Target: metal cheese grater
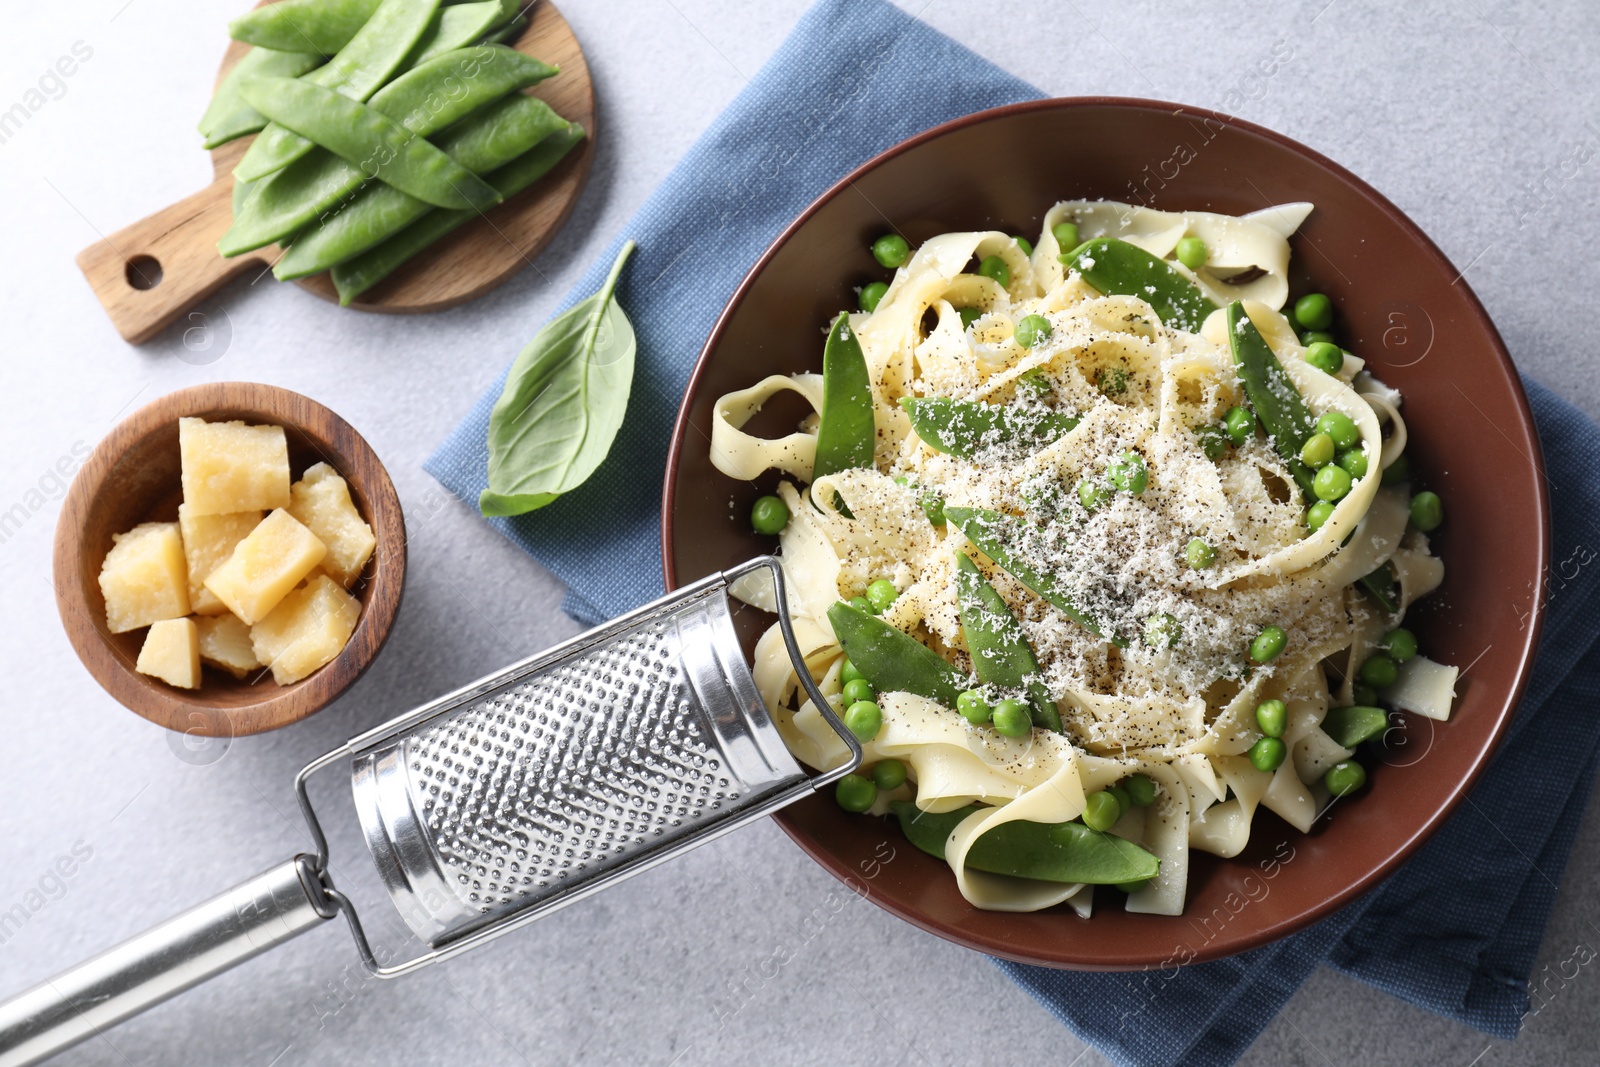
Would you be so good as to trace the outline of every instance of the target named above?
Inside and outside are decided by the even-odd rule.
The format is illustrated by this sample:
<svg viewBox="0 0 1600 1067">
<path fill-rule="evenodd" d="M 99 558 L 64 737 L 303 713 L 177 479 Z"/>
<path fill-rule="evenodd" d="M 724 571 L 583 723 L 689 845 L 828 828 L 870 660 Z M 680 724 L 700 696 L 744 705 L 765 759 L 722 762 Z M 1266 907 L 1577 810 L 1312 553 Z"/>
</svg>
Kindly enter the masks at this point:
<svg viewBox="0 0 1600 1067">
<path fill-rule="evenodd" d="M 379 978 L 396 976 L 456 955 L 813 793 L 860 766 L 861 747 L 810 678 L 790 623 L 781 567 L 767 556 L 708 578 L 382 725 L 307 764 L 295 780 L 298 797 L 316 847 L 0 1005 L 0 1067 L 31 1065 L 343 912 L 366 967 Z M 845 765 L 809 778 L 788 752 L 758 694 L 732 625 L 727 593 L 733 581 L 770 572 L 784 642 L 805 690 L 853 755 Z M 428 950 L 398 965 L 379 965 L 353 906 L 328 878 L 329 848 L 306 789 L 311 775 L 342 762 L 349 767 L 356 813 L 379 873 L 403 919 Z"/>
</svg>

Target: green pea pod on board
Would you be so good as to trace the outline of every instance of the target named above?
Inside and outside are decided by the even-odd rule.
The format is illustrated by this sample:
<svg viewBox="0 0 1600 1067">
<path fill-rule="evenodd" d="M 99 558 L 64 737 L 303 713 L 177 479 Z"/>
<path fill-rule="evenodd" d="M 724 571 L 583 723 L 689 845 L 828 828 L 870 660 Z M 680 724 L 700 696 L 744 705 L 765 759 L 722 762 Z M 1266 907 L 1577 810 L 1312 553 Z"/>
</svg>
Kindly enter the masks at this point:
<svg viewBox="0 0 1600 1067">
<path fill-rule="evenodd" d="M 1050 824 L 1016 820 L 995 826 L 979 836 L 966 853 L 967 866 L 986 872 L 1060 883 L 1115 884 L 1147 880 L 1158 875 L 1160 861 L 1155 855 L 1131 841 L 1073 822 Z M 922 812 L 911 802 L 897 801 L 890 804 L 905 835 L 915 847 L 942 860 L 949 836 L 963 820 L 982 809 L 977 804 L 941 814 Z"/>
<path fill-rule="evenodd" d="M 539 83 L 557 72 L 556 68 L 511 49 L 498 46 L 479 46 L 441 55 L 407 72 L 376 93 L 368 105 L 397 121 L 412 133 L 427 137 L 456 123 L 477 122 L 476 113 L 510 93 Z M 234 213 L 234 223 L 217 245 L 223 256 L 237 255 L 292 236 L 325 215 L 369 180 L 361 168 L 324 149 L 318 149 L 260 181 L 258 194 Z"/>
<path fill-rule="evenodd" d="M 388 276 L 414 256 L 462 225 L 481 217 L 475 210 L 451 211 L 435 209 L 399 232 L 357 256 L 332 268 L 331 273 L 342 305 L 347 305 L 356 297 Z M 507 199 L 532 185 L 557 165 L 586 135 L 580 124 L 572 123 L 567 128 L 548 137 L 522 156 L 485 177 Z"/>
<path fill-rule="evenodd" d="M 369 20 L 379 5 L 379 0 L 278 0 L 278 2 L 258 7 L 235 19 L 229 25 L 229 34 L 233 39 L 263 47 L 296 52 L 332 55 L 344 47 Z"/>
<path fill-rule="evenodd" d="M 501 43 L 519 36 L 530 20 L 525 16 L 517 16 L 496 29 L 491 33 L 485 36 L 484 43 Z"/>
<path fill-rule="evenodd" d="M 853 665 L 879 692 L 905 692 L 924 697 L 954 710 L 959 694 L 967 688 L 968 677 L 913 637 L 879 618 L 841 601 L 829 606 L 828 617 L 838 640 Z"/>
<path fill-rule="evenodd" d="M 247 81 L 242 88 L 245 99 L 275 122 L 312 138 L 322 147 L 377 178 L 437 207 L 487 209 L 500 201 L 500 194 L 433 144 L 377 110 L 332 91 L 296 79 L 264 78 Z"/>
<path fill-rule="evenodd" d="M 823 400 L 818 429 L 812 480 L 841 471 L 872 466 L 876 437 L 870 376 L 863 352 L 845 313 L 841 313 L 830 326 L 823 357 Z"/>
<path fill-rule="evenodd" d="M 371 182 L 319 221 L 300 233 L 273 268 L 276 278 L 287 280 L 319 273 L 374 246 L 436 208 L 382 182 Z M 571 126 L 539 98 L 512 94 L 440 134 L 436 142 L 445 153 L 472 172 L 483 176 L 517 159 L 546 138 Z"/>
<path fill-rule="evenodd" d="M 623 267 L 635 246 L 626 240 L 599 290 L 546 324 L 512 364 L 503 391 L 492 409 L 488 433 L 488 488 L 480 494 L 479 507 L 485 516 L 511 516 L 542 508 L 583 483 L 605 459 L 626 414 L 635 363 L 636 341 L 632 325 L 613 296 Z"/>
<path fill-rule="evenodd" d="M 328 63 L 304 76 L 304 81 L 356 101 L 366 101 L 389 80 L 422 37 L 439 6 L 439 0 L 384 0 L 346 45 Z M 234 170 L 235 178 L 252 182 L 284 167 L 312 150 L 315 142 L 274 122 L 260 132 Z"/>
<path fill-rule="evenodd" d="M 1020 689 L 1027 692 L 1031 718 L 1035 727 L 1061 732 L 1063 728 L 1058 709 L 1039 677 L 1039 665 L 1020 624 L 1002 597 L 993 588 L 967 554 L 958 552 L 956 556 L 956 593 L 963 634 L 980 682 L 1006 689 Z"/>
<path fill-rule="evenodd" d="M 1314 433 L 1315 421 L 1298 390 L 1263 337 L 1245 312 L 1240 301 L 1228 305 L 1226 321 L 1234 362 L 1252 408 L 1273 440 L 1275 448 L 1303 490 L 1310 492 L 1312 474 L 1299 457 L 1306 440 Z"/>
<path fill-rule="evenodd" d="M 1049 575 L 1030 566 L 1009 542 L 1009 536 L 1023 533 L 1022 526 L 996 511 L 952 506 L 947 505 L 943 511 L 947 522 L 955 525 L 969 541 L 1010 575 L 1096 636 L 1106 637 L 1097 622 L 1075 606 Z M 1113 635 L 1107 639 L 1119 647 L 1126 647 L 1125 639 Z"/>
<path fill-rule="evenodd" d="M 263 128 L 268 120 L 244 100 L 240 92 L 240 84 L 246 79 L 264 76 L 298 77 L 318 67 L 323 61 L 320 55 L 298 52 L 288 52 L 256 47 L 248 51 L 230 70 L 219 85 L 198 125 L 206 149 L 212 149 Z"/>
<path fill-rule="evenodd" d="M 1355 705 L 1329 709 L 1321 725 L 1322 730 L 1341 747 L 1352 749 L 1364 742 L 1382 736 L 1388 729 L 1388 713 L 1381 707 Z"/>
<path fill-rule="evenodd" d="M 434 19 L 402 66 L 410 68 L 442 54 L 462 48 L 480 40 L 506 18 L 501 0 L 479 0 L 479 2 L 457 4 L 440 8 Z"/>
<path fill-rule="evenodd" d="M 1064 264 L 1076 271 L 1092 286 L 1102 294 L 1135 296 L 1151 304 L 1163 323 L 1191 332 L 1198 332 L 1205 319 L 1218 308 L 1195 284 L 1166 261 L 1128 242 L 1112 238 L 1094 238 L 1081 244 L 1063 258 Z"/>
<path fill-rule="evenodd" d="M 1077 418 L 1054 412 L 1041 413 L 1010 406 L 943 398 L 904 397 L 900 402 L 918 436 L 936 451 L 971 460 L 989 449 L 1019 443 L 1036 450 L 1054 442 L 1077 426 Z"/>
</svg>

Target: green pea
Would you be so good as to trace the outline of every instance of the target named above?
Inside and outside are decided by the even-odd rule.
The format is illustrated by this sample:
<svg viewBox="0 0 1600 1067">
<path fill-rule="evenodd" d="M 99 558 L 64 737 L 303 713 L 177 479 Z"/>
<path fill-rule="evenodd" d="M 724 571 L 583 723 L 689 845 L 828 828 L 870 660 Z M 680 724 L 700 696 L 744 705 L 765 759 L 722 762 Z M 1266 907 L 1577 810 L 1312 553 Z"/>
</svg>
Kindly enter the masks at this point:
<svg viewBox="0 0 1600 1067">
<path fill-rule="evenodd" d="M 877 613 L 869 600 L 863 596 L 851 597 L 848 603 L 858 610 L 871 614 Z"/>
<path fill-rule="evenodd" d="M 1403 663 L 1418 655 L 1419 645 L 1417 639 L 1411 631 L 1402 627 L 1398 627 L 1388 632 L 1380 642 L 1380 646 L 1398 663 Z"/>
<path fill-rule="evenodd" d="M 1315 432 L 1327 434 L 1339 449 L 1353 448 L 1361 439 L 1359 430 L 1354 420 L 1347 414 L 1337 411 L 1329 411 L 1322 414 L 1318 419 L 1315 426 Z"/>
<path fill-rule="evenodd" d="M 1219 426 L 1203 426 L 1195 430 L 1201 448 L 1207 458 L 1213 461 L 1219 460 L 1224 455 L 1231 440 L 1225 430 Z"/>
<path fill-rule="evenodd" d="M 1039 343 L 1049 339 L 1053 331 L 1050 321 L 1042 315 L 1030 314 L 1018 322 L 1014 328 L 1014 339 L 1021 347 L 1030 349 Z"/>
<path fill-rule="evenodd" d="M 1345 760 L 1335 764 L 1325 773 L 1323 781 L 1325 786 L 1332 795 L 1342 797 L 1361 789 L 1365 785 L 1367 777 L 1364 766 L 1352 760 Z"/>
<path fill-rule="evenodd" d="M 1110 499 L 1112 494 L 1110 488 L 1094 480 L 1084 479 L 1078 483 L 1076 491 L 1079 502 L 1086 510 L 1092 513 L 1106 504 Z"/>
<path fill-rule="evenodd" d="M 896 759 L 884 759 L 875 765 L 871 773 L 872 780 L 879 790 L 889 791 L 896 789 L 903 785 L 907 779 L 907 771 L 904 763 Z"/>
<path fill-rule="evenodd" d="M 1134 774 L 1123 780 L 1122 785 L 1126 790 L 1133 804 L 1137 806 L 1146 806 L 1153 802 L 1157 793 L 1157 786 L 1154 780 L 1143 774 Z"/>
<path fill-rule="evenodd" d="M 1324 341 L 1317 341 L 1309 346 L 1304 359 L 1307 363 L 1330 375 L 1337 375 L 1344 367 L 1344 354 L 1337 345 Z"/>
<path fill-rule="evenodd" d="M 959 309 L 958 313 L 963 330 L 970 328 L 973 323 L 984 314 L 983 310 L 969 307 Z"/>
<path fill-rule="evenodd" d="M 765 535 L 775 535 L 782 532 L 790 518 L 790 512 L 784 501 L 776 495 L 765 495 L 756 500 L 751 509 L 751 524 L 756 532 Z"/>
<path fill-rule="evenodd" d="M 944 512 L 945 501 L 943 497 L 935 493 L 930 492 L 923 495 L 920 501 L 921 506 L 930 523 L 938 528 L 946 525 L 946 518 Z"/>
<path fill-rule="evenodd" d="M 1295 322 L 1302 328 L 1319 331 L 1326 331 L 1331 327 L 1334 316 L 1334 309 L 1331 301 L 1325 294 L 1313 293 L 1301 297 L 1296 302 L 1293 310 Z"/>
<path fill-rule="evenodd" d="M 1079 243 L 1079 230 L 1077 224 L 1070 222 L 1059 222 L 1052 227 L 1052 233 L 1062 251 L 1067 252 L 1076 248 Z"/>
<path fill-rule="evenodd" d="M 1185 547 L 1185 560 L 1190 568 L 1197 570 L 1203 570 L 1209 568 L 1215 562 L 1216 552 L 1214 548 L 1201 538 L 1196 537 L 1191 539 Z"/>
<path fill-rule="evenodd" d="M 1336 453 L 1335 444 L 1329 434 L 1317 433 L 1306 439 L 1300 454 L 1301 461 L 1314 470 L 1324 467 L 1334 460 Z"/>
<path fill-rule="evenodd" d="M 1386 654 L 1377 654 L 1366 660 L 1360 668 L 1359 676 L 1363 682 L 1379 690 L 1394 685 L 1398 678 L 1398 666 L 1395 660 Z"/>
<path fill-rule="evenodd" d="M 1255 417 L 1248 409 L 1241 406 L 1233 406 L 1224 415 L 1223 426 L 1224 430 L 1236 446 L 1243 446 L 1253 434 L 1256 422 Z"/>
<path fill-rule="evenodd" d="M 844 683 L 841 695 L 846 706 L 865 701 L 875 701 L 876 691 L 869 681 L 863 678 Z"/>
<path fill-rule="evenodd" d="M 1148 485 L 1148 469 L 1144 458 L 1136 452 L 1129 451 L 1122 453 L 1112 461 L 1107 470 L 1108 479 L 1114 488 L 1138 496 L 1144 492 Z"/>
<path fill-rule="evenodd" d="M 1127 370 L 1120 366 L 1102 368 L 1096 373 L 1096 386 L 1102 394 L 1109 397 L 1123 395 L 1127 390 L 1129 378 Z"/>
<path fill-rule="evenodd" d="M 1120 891 L 1130 895 L 1138 892 L 1148 886 L 1154 879 L 1144 879 L 1140 880 L 1120 883 L 1115 883 L 1114 888 Z"/>
<path fill-rule="evenodd" d="M 1352 697 L 1354 705 L 1374 707 L 1377 703 L 1378 697 L 1376 690 L 1372 687 L 1363 683 L 1355 683 L 1352 688 Z"/>
<path fill-rule="evenodd" d="M 1017 737 L 1028 735 L 1032 729 L 1032 719 L 1030 710 L 1023 701 L 1015 699 L 1006 699 L 999 702 L 994 709 L 992 719 L 995 730 L 1004 736 Z"/>
<path fill-rule="evenodd" d="M 1367 475 L 1369 468 L 1369 460 L 1365 448 L 1347 449 L 1340 453 L 1336 459 L 1336 463 L 1350 474 L 1352 479 L 1359 480 Z"/>
<path fill-rule="evenodd" d="M 979 275 L 990 278 L 1003 287 L 1009 286 L 1010 280 L 1010 271 L 1004 259 L 997 255 L 991 255 L 984 258 L 980 263 L 978 270 Z"/>
<path fill-rule="evenodd" d="M 865 680 L 865 676 L 858 670 L 850 659 L 846 658 L 841 667 L 841 672 L 840 676 L 842 684 L 847 684 L 854 681 L 861 680 Z"/>
<path fill-rule="evenodd" d="M 1307 347 L 1319 342 L 1336 344 L 1334 335 L 1328 331 L 1314 330 L 1306 330 L 1301 333 L 1301 344 Z"/>
<path fill-rule="evenodd" d="M 1287 634 L 1282 628 L 1275 625 L 1270 625 L 1263 628 L 1251 643 L 1249 650 L 1249 659 L 1256 664 L 1266 664 L 1282 653 L 1287 643 Z"/>
<path fill-rule="evenodd" d="M 1121 805 L 1114 795 L 1106 791 L 1091 793 L 1086 799 L 1086 805 L 1082 817 L 1083 823 L 1091 829 L 1104 832 L 1108 830 L 1118 821 L 1122 813 Z"/>
<path fill-rule="evenodd" d="M 968 690 L 959 694 L 957 701 L 957 710 L 965 718 L 974 725 L 984 725 L 991 721 L 993 710 L 980 692 L 976 690 Z"/>
<path fill-rule="evenodd" d="M 1283 735 L 1287 724 L 1287 710 L 1285 702 L 1279 699 L 1269 699 L 1258 704 L 1255 713 L 1258 726 L 1267 738 L 1278 738 Z"/>
<path fill-rule="evenodd" d="M 1431 532 L 1439 527 L 1443 520 L 1442 502 L 1437 494 L 1430 491 L 1424 491 L 1413 496 L 1410 505 L 1411 524 L 1423 532 Z"/>
<path fill-rule="evenodd" d="M 1390 465 L 1384 468 L 1381 477 L 1381 485 L 1390 486 L 1409 482 L 1411 475 L 1411 464 L 1408 455 L 1402 452 Z"/>
<path fill-rule="evenodd" d="M 868 312 L 875 311 L 888 289 L 888 285 L 881 281 L 877 281 L 864 286 L 860 289 L 858 301 L 861 310 Z"/>
<path fill-rule="evenodd" d="M 1314 532 L 1322 527 L 1335 510 L 1335 505 L 1328 501 L 1318 501 L 1307 510 L 1306 521 L 1309 529 Z"/>
<path fill-rule="evenodd" d="M 862 700 L 849 705 L 845 713 L 844 720 L 845 725 L 860 740 L 864 742 L 872 740 L 880 730 L 882 723 L 881 709 L 874 701 Z"/>
<path fill-rule="evenodd" d="M 1105 791 L 1111 794 L 1118 802 L 1119 807 L 1121 811 L 1128 811 L 1132 806 L 1131 798 L 1126 789 L 1119 784 L 1114 784 L 1107 787 Z"/>
<path fill-rule="evenodd" d="M 1176 257 L 1182 264 L 1192 270 L 1197 270 L 1204 265 L 1208 257 L 1208 250 L 1203 240 L 1197 237 L 1189 236 L 1179 240 L 1175 248 Z"/>
<path fill-rule="evenodd" d="M 1314 495 L 1321 501 L 1338 501 L 1349 493 L 1352 483 L 1351 475 L 1341 467 L 1330 465 L 1324 467 L 1315 474 L 1312 487 Z"/>
<path fill-rule="evenodd" d="M 1282 765 L 1287 755 L 1287 746 L 1282 739 L 1275 737 L 1263 737 L 1256 740 L 1247 753 L 1250 762 L 1256 769 L 1265 772 L 1272 772 Z"/>
<path fill-rule="evenodd" d="M 905 263 L 910 253 L 908 242 L 899 234 L 887 234 L 878 238 L 871 246 L 872 255 L 881 266 L 892 269 L 897 268 Z"/>
<path fill-rule="evenodd" d="M 881 612 L 886 609 L 897 599 L 899 592 L 892 581 L 880 578 L 870 583 L 865 590 L 865 597 L 873 607 L 875 613 Z"/>
<path fill-rule="evenodd" d="M 1165 613 L 1156 613 L 1146 618 L 1143 627 L 1143 641 L 1155 649 L 1168 649 L 1178 646 L 1183 632 L 1178 622 L 1172 615 Z"/>
<path fill-rule="evenodd" d="M 1033 253 L 1033 247 L 1030 241 L 1021 236 L 1014 236 L 1013 239 L 1025 255 L 1030 257 Z"/>
<path fill-rule="evenodd" d="M 870 779 L 856 774 L 849 774 L 840 779 L 835 788 L 835 798 L 840 807 L 847 811 L 857 813 L 865 812 L 871 808 L 877 799 L 878 786 Z"/>
</svg>

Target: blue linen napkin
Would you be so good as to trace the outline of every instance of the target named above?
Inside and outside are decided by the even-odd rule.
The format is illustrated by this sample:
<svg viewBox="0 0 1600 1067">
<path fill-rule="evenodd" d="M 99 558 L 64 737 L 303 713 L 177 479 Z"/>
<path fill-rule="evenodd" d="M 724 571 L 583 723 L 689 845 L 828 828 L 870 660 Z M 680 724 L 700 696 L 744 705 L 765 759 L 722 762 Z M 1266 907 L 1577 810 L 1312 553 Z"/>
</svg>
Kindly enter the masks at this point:
<svg viewBox="0 0 1600 1067">
<path fill-rule="evenodd" d="M 1600 629 L 1581 612 L 1600 579 L 1593 560 L 1587 516 L 1600 514 L 1600 486 L 1589 475 L 1600 459 L 1600 427 L 1535 383 L 1527 383 L 1556 493 L 1552 558 L 1570 562 L 1552 602 L 1534 676 L 1507 743 L 1469 800 L 1417 855 L 1378 889 L 1294 937 L 1227 960 L 1186 967 L 1156 984 L 1140 976 L 1055 971 L 1002 962 L 1001 967 L 1066 1024 L 1117 1063 L 1232 1064 L 1317 965 L 1326 963 L 1406 1000 L 1496 1036 L 1512 1038 L 1529 1006 L 1528 978 L 1594 777 L 1600 726 L 1588 712 L 1600 695 L 1600 650 L 1590 650 Z M 658 491 L 673 417 L 695 358 L 721 309 L 750 265 L 793 217 L 837 179 L 884 148 L 951 118 L 1042 94 L 882 0 L 819 0 L 757 75 L 690 150 L 563 303 L 564 309 L 596 290 L 624 237 L 640 245 L 618 291 L 638 334 L 640 358 L 628 417 L 609 460 L 570 498 L 530 515 L 488 521 L 569 584 L 564 609 L 582 622 L 599 623 L 661 594 Z M 487 483 L 485 437 L 497 383 L 424 466 L 452 492 L 473 506 Z"/>
</svg>

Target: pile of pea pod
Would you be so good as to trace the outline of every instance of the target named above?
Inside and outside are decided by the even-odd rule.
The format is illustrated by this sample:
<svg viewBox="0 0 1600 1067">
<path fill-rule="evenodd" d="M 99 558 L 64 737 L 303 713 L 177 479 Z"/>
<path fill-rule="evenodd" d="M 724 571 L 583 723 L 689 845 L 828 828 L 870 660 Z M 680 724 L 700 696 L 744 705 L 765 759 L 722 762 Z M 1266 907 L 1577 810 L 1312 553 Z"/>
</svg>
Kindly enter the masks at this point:
<svg viewBox="0 0 1600 1067">
<path fill-rule="evenodd" d="M 229 258 L 275 243 L 286 249 L 273 271 L 283 281 L 328 271 L 345 305 L 442 237 L 542 178 L 586 136 L 582 128 L 521 91 L 559 73 L 557 68 L 500 44 L 526 25 L 516 0 L 279 0 L 231 22 L 230 36 L 253 46 L 220 84 L 198 127 L 209 149 L 252 134 L 256 137 L 234 170 L 233 223 L 217 246 Z"/>
</svg>

